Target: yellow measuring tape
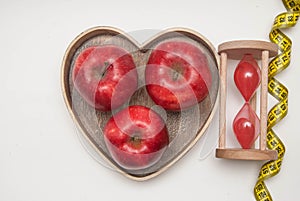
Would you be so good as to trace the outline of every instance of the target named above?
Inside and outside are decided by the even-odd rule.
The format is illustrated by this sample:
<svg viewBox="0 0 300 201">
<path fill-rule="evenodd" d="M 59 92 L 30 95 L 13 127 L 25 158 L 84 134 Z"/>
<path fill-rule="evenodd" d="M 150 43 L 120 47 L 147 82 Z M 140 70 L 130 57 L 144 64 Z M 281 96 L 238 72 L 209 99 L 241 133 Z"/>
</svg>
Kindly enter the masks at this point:
<svg viewBox="0 0 300 201">
<path fill-rule="evenodd" d="M 264 181 L 269 178 L 275 176 L 280 170 L 285 151 L 285 146 L 279 138 L 275 133 L 272 128 L 280 121 L 286 116 L 288 109 L 288 91 L 286 87 L 276 79 L 273 77 L 282 71 L 287 68 L 290 62 L 292 42 L 280 29 L 289 28 L 295 26 L 299 18 L 300 10 L 300 0 L 282 0 L 283 3 L 287 10 L 287 12 L 280 14 L 276 17 L 271 31 L 269 35 L 270 40 L 278 45 L 280 52 L 280 54 L 272 60 L 269 64 L 269 75 L 268 89 L 269 93 L 278 100 L 278 103 L 272 107 L 268 114 L 267 143 L 268 148 L 272 150 L 276 150 L 278 153 L 278 159 L 274 161 L 270 161 L 264 164 L 261 168 L 258 178 L 257 182 L 254 188 L 254 194 L 257 201 L 272 201 L 271 195 L 266 186 Z"/>
</svg>

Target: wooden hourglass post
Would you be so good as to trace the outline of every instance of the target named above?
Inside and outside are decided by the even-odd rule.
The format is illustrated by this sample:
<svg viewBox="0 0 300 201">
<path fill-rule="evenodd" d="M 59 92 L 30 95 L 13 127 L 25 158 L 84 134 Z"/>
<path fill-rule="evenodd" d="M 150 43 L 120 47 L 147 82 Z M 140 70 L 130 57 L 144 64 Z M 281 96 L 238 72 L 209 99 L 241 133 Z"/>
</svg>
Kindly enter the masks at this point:
<svg viewBox="0 0 300 201">
<path fill-rule="evenodd" d="M 261 129 L 260 140 L 260 150 L 266 150 L 266 143 L 267 123 L 267 103 L 268 83 L 268 65 L 269 55 L 269 51 L 265 50 L 263 51 L 262 52 L 261 71 L 261 78 L 262 76 L 261 83 L 260 110 L 260 125 Z"/>
<path fill-rule="evenodd" d="M 226 141 L 226 135 L 225 137 L 226 131 L 226 97 L 227 91 L 226 93 L 227 86 L 226 88 L 227 82 L 227 54 L 226 52 L 222 52 L 221 54 L 220 63 L 220 77 L 224 78 L 220 80 L 220 101 L 219 120 L 219 126 L 220 124 L 219 133 L 219 147 L 223 149 L 224 147 L 225 149 Z"/>
<path fill-rule="evenodd" d="M 264 41 L 248 40 L 244 40 L 240 41 L 231 41 L 219 45 L 220 63 L 220 99 L 219 122 L 219 147 L 216 151 L 216 157 L 221 158 L 233 159 L 248 160 L 273 160 L 277 158 L 277 152 L 274 150 L 268 150 L 266 146 L 267 122 L 267 102 L 268 96 L 267 92 L 268 88 L 268 66 L 269 58 L 277 55 L 278 49 L 276 44 Z M 258 150 L 254 147 L 249 148 L 226 148 L 226 133 L 227 129 L 226 114 L 227 85 L 227 59 L 240 60 L 245 56 L 243 55 L 252 55 L 255 60 L 261 60 L 261 65 L 260 74 L 261 78 L 260 83 L 260 118 L 259 137 L 260 141 Z M 251 99 L 247 99 L 251 107 L 255 112 L 256 108 L 256 94 L 255 91 Z"/>
</svg>

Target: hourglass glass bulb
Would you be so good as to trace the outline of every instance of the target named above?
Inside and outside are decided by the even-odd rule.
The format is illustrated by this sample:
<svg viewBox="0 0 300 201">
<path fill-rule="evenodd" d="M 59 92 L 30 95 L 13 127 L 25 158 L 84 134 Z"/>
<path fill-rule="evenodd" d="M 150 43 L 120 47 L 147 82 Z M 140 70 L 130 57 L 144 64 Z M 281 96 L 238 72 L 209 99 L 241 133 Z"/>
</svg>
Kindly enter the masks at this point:
<svg viewBox="0 0 300 201">
<path fill-rule="evenodd" d="M 235 134 L 238 141 L 242 147 L 242 148 L 247 149 L 251 148 L 256 139 L 257 138 L 260 131 L 260 124 L 259 119 L 256 114 L 251 107 L 249 103 L 245 103 L 244 105 L 238 113 L 235 118 L 233 122 L 233 129 Z"/>
<path fill-rule="evenodd" d="M 247 103 L 249 101 L 258 87 L 260 83 L 261 77 L 260 70 L 256 61 L 251 54 L 245 54 L 242 60 L 241 60 L 236 68 L 234 75 L 234 80 L 237 87 Z"/>
</svg>

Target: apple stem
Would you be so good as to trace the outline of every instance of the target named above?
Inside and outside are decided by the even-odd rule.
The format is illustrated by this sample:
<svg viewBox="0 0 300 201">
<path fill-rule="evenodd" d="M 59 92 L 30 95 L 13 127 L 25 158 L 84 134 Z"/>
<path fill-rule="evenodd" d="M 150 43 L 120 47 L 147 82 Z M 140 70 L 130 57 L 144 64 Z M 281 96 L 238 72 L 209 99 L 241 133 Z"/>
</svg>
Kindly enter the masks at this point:
<svg viewBox="0 0 300 201">
<path fill-rule="evenodd" d="M 101 74 L 101 78 L 104 78 L 105 77 L 108 70 L 108 69 L 113 65 L 108 62 L 106 60 L 104 63 L 103 72 Z"/>
<path fill-rule="evenodd" d="M 183 73 L 183 69 L 181 64 L 177 63 L 173 63 L 172 66 L 173 71 L 172 69 L 172 76 L 171 74 L 173 81 L 175 81 L 179 79 L 179 75 L 180 77 Z"/>
<path fill-rule="evenodd" d="M 133 135 L 130 139 L 131 144 L 135 147 L 139 147 L 141 144 L 141 140 L 140 136 L 136 135 Z"/>
</svg>

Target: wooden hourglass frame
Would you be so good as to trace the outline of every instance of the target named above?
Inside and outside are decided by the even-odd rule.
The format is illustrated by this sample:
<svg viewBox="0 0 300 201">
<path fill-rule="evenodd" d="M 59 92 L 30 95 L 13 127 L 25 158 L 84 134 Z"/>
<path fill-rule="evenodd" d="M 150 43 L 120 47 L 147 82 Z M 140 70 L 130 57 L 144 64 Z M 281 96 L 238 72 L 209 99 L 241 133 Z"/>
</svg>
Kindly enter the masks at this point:
<svg viewBox="0 0 300 201">
<path fill-rule="evenodd" d="M 220 55 L 220 95 L 219 126 L 219 146 L 216 150 L 216 157 L 220 158 L 246 160 L 273 160 L 277 159 L 277 154 L 276 150 L 268 150 L 266 146 L 267 122 L 267 112 L 268 68 L 269 58 L 276 56 L 278 52 L 278 48 L 276 44 L 270 42 L 253 40 L 240 40 L 238 41 L 231 41 L 220 44 L 218 48 L 218 52 Z M 260 84 L 260 119 L 259 148 L 255 148 L 251 147 L 250 149 L 236 148 L 226 148 L 226 110 L 227 88 L 227 59 L 237 60 L 241 60 L 245 54 L 251 54 L 255 60 L 261 60 L 261 64 L 260 73 L 261 77 Z M 255 92 L 249 102 L 253 110 L 256 111 L 256 92 Z"/>
</svg>

